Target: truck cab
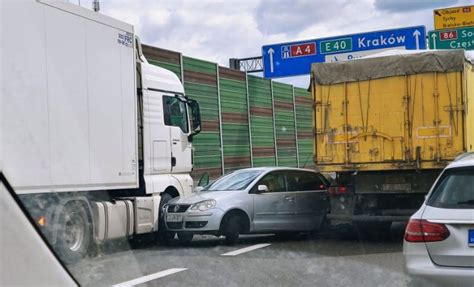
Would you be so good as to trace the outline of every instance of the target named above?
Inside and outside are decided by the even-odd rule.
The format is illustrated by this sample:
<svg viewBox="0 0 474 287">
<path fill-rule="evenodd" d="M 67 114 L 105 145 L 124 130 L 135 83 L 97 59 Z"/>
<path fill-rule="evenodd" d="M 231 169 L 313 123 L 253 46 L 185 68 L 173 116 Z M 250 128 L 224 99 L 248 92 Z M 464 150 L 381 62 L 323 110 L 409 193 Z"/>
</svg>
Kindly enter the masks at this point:
<svg viewBox="0 0 474 287">
<path fill-rule="evenodd" d="M 145 190 L 147 194 L 165 191 L 168 187 L 168 192 L 174 197 L 180 194 L 191 194 L 193 185 L 193 181 L 189 174 L 192 170 L 192 158 L 193 154 L 192 141 L 194 136 L 201 131 L 200 112 L 198 103 L 194 100 L 190 99 L 185 96 L 183 85 L 177 76 L 168 70 L 149 64 L 141 54 L 137 64 L 138 91 L 138 108 L 139 156 L 145 183 Z M 141 49 L 136 50 L 141 53 Z"/>
</svg>

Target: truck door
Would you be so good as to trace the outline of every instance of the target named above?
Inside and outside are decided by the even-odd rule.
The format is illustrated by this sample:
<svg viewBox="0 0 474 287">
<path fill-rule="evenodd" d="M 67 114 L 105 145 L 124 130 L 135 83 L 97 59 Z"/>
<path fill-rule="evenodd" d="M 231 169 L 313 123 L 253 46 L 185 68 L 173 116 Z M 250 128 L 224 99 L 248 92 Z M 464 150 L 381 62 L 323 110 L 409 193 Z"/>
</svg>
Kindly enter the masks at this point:
<svg viewBox="0 0 474 287">
<path fill-rule="evenodd" d="M 150 90 L 145 90 L 143 97 L 143 150 L 146 174 L 167 173 L 171 172 L 171 159 L 170 136 L 168 128 L 163 126 L 162 120 L 163 116 L 160 109 L 162 101 L 162 93 Z"/>
<path fill-rule="evenodd" d="M 163 97 L 163 104 L 164 120 L 165 124 L 168 128 L 169 132 L 171 148 L 171 169 L 173 173 L 188 172 L 192 170 L 192 156 L 191 152 L 192 148 L 188 138 L 190 131 L 188 116 L 187 105 L 182 99 L 173 95 L 164 94 Z"/>
</svg>

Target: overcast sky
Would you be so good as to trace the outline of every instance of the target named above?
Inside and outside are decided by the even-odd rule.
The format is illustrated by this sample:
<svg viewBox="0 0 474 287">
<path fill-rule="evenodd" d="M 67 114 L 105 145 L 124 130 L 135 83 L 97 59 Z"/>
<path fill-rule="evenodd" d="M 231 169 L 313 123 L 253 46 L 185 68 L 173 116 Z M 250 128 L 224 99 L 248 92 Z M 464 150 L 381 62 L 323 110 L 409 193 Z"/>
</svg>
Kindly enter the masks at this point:
<svg viewBox="0 0 474 287">
<path fill-rule="evenodd" d="M 188 56 L 204 59 L 228 66 L 228 59 L 233 57 L 238 58 L 261 55 L 261 45 L 298 40 L 302 40 L 408 26 L 425 25 L 428 31 L 433 29 L 433 9 L 472 4 L 467 0 L 305 0 L 298 1 L 214 0 L 100 0 L 102 13 L 132 24 L 144 43 L 180 52 Z M 299 86 L 307 87 L 309 76 L 279 79 Z M 82 7 L 89 5 L 93 0 L 81 0 Z"/>
</svg>

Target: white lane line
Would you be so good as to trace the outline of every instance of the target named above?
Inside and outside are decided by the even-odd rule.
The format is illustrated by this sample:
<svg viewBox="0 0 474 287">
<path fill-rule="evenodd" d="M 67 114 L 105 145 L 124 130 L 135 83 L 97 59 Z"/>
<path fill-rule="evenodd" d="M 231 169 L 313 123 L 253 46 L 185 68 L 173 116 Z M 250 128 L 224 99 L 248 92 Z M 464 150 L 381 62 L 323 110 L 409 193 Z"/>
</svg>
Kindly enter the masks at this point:
<svg viewBox="0 0 474 287">
<path fill-rule="evenodd" d="M 128 281 L 124 282 L 123 282 L 112 286 L 115 287 L 132 286 L 144 283 L 153 280 L 160 278 L 177 273 L 188 269 L 186 268 L 173 268 L 151 274 L 144 276 Z"/>
<path fill-rule="evenodd" d="M 234 256 L 242 254 L 248 252 L 258 249 L 266 247 L 272 244 L 268 243 L 264 243 L 266 244 L 258 244 L 240 249 L 230 252 L 222 254 L 220 255 L 223 256 Z"/>
</svg>

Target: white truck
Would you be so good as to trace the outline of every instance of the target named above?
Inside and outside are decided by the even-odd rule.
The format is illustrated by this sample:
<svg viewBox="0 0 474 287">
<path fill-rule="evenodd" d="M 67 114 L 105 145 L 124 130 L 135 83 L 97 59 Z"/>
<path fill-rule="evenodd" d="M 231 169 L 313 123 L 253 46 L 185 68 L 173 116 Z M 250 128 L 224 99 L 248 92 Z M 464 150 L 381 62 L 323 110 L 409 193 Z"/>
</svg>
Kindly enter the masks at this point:
<svg viewBox="0 0 474 287">
<path fill-rule="evenodd" d="M 64 260 L 73 261 L 86 255 L 93 246 L 112 239 L 132 237 L 140 234 L 158 233 L 162 226 L 160 222 L 161 206 L 174 197 L 190 194 L 193 190 L 192 169 L 192 139 L 201 129 L 199 107 L 197 102 L 185 96 L 183 86 L 177 76 L 169 71 L 149 64 L 143 56 L 133 26 L 64 1 L 22 0 L 18 1 L 2 1 L 1 16 L 0 170 L 10 182 L 50 242 Z"/>
</svg>

